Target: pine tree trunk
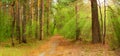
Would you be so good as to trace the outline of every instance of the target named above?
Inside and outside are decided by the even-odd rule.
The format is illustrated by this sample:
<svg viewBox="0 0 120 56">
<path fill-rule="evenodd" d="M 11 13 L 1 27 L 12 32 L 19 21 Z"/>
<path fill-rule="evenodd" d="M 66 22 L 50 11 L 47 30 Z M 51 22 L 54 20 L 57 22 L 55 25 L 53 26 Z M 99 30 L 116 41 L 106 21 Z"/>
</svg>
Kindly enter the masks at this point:
<svg viewBox="0 0 120 56">
<path fill-rule="evenodd" d="M 99 4 L 99 10 L 100 14 L 101 26 L 101 38 L 103 38 L 103 19 L 102 10 L 101 5 L 102 7 L 100 0 L 98 0 Z"/>
<path fill-rule="evenodd" d="M 43 36 L 43 26 L 44 14 L 44 0 L 41 0 L 41 16 L 39 22 L 40 20 L 40 40 L 42 40 Z"/>
<path fill-rule="evenodd" d="M 1 11 L 2 2 L 0 2 L 0 9 Z"/>
<path fill-rule="evenodd" d="M 101 43 L 101 39 L 100 30 L 100 26 L 98 18 L 98 13 L 97 0 L 91 0 L 91 4 L 92 16 L 92 43 Z"/>
<path fill-rule="evenodd" d="M 34 0 L 31 0 L 31 11 L 32 19 L 32 23 L 33 25 L 34 15 Z"/>
<path fill-rule="evenodd" d="M 11 13 L 13 18 L 12 25 L 12 30 L 11 43 L 13 47 L 14 45 L 14 35 L 15 23 L 15 8 L 14 10 L 15 1 L 13 1 L 11 7 Z"/>
<path fill-rule="evenodd" d="M 105 40 L 106 34 L 106 0 L 104 0 L 104 27 L 103 38 L 103 44 L 105 44 Z"/>
<path fill-rule="evenodd" d="M 20 30 L 20 22 L 19 9 L 19 0 L 16 0 L 16 27 L 17 37 L 19 41 L 19 43 L 21 43 L 21 39 Z"/>
<path fill-rule="evenodd" d="M 49 32 L 49 26 L 50 14 L 50 0 L 47 0 L 47 35 L 48 37 L 50 33 Z"/>
<path fill-rule="evenodd" d="M 35 6 L 35 16 L 36 24 L 35 37 L 37 40 L 38 36 L 38 0 L 36 0 L 35 3 L 36 3 Z"/>
<path fill-rule="evenodd" d="M 22 33 L 23 37 L 22 35 L 22 41 L 23 43 L 27 43 L 26 36 L 25 31 L 26 33 L 26 0 L 23 5 L 23 14 L 22 27 Z"/>
<path fill-rule="evenodd" d="M 78 7 L 78 3 L 76 3 L 75 7 L 76 19 L 76 40 L 80 39 L 79 38 L 79 33 L 78 22 L 79 15 L 78 12 L 79 8 Z"/>
<path fill-rule="evenodd" d="M 37 35 L 36 33 L 37 38 L 40 38 L 40 25 L 39 27 L 40 23 L 40 20 L 39 22 L 40 18 L 40 2 L 42 1 L 38 0 L 37 5 L 37 11 L 38 9 L 37 14 L 37 25 L 36 29 L 37 31 Z"/>
</svg>

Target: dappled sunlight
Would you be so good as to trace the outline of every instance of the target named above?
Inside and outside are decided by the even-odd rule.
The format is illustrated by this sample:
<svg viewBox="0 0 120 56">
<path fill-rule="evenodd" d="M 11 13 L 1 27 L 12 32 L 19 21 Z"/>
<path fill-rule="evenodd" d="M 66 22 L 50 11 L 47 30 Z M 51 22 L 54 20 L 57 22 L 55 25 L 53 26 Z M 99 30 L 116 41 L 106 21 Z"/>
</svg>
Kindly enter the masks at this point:
<svg viewBox="0 0 120 56">
<path fill-rule="evenodd" d="M 0 56 L 120 56 L 119 51 L 120 53 L 120 0 L 0 0 Z"/>
<path fill-rule="evenodd" d="M 57 35 L 55 36 L 54 36 L 47 42 L 42 46 L 41 46 L 35 50 L 34 50 L 30 53 L 34 54 L 29 56 L 35 56 L 33 55 L 40 56 L 89 56 L 87 55 L 94 56 L 99 56 L 97 55 L 104 56 L 112 56 L 116 54 L 112 51 L 108 51 L 108 47 L 105 46 L 107 45 L 103 46 L 102 44 L 94 44 L 88 43 L 84 44 L 78 41 L 72 42 L 65 39 L 61 36 Z"/>
</svg>

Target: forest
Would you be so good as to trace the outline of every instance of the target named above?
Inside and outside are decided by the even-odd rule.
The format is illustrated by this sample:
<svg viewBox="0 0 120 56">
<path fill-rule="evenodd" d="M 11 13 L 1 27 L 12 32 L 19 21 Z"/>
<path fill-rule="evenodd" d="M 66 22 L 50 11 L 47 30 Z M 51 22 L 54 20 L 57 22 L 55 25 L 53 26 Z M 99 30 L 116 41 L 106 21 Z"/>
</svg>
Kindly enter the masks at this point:
<svg viewBox="0 0 120 56">
<path fill-rule="evenodd" d="M 120 56 L 120 8 L 120 0 L 0 0 L 0 56 Z"/>
</svg>

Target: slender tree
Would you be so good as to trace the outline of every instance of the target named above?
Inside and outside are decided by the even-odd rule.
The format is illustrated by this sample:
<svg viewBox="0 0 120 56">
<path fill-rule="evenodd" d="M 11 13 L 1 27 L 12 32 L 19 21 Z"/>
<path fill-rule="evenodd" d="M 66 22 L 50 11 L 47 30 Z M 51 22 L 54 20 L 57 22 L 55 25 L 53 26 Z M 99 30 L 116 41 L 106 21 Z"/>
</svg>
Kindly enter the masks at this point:
<svg viewBox="0 0 120 56">
<path fill-rule="evenodd" d="M 19 2 L 21 1 L 17 0 L 16 1 L 16 17 L 15 15 L 16 21 L 16 27 L 17 37 L 19 41 L 19 43 L 21 43 L 21 39 L 20 30 L 20 17 L 19 13 L 20 15 L 19 10 Z"/>
<path fill-rule="evenodd" d="M 37 31 L 36 37 L 39 38 L 40 36 L 40 31 L 39 33 L 40 29 L 39 27 L 41 26 L 39 25 L 40 23 L 39 24 L 40 20 L 39 22 L 40 18 L 40 4 L 41 0 L 37 0 L 37 22 L 36 33 Z"/>
<path fill-rule="evenodd" d="M 30 0 L 31 4 L 31 11 L 32 19 L 32 23 L 33 25 L 34 15 L 34 0 Z"/>
<path fill-rule="evenodd" d="M 24 0 L 23 7 L 23 14 L 22 27 L 22 41 L 23 43 L 27 43 L 26 38 L 26 33 L 25 35 L 26 29 L 26 0 Z"/>
<path fill-rule="evenodd" d="M 0 8 L 1 10 L 2 3 L 1 1 L 0 4 Z"/>
<path fill-rule="evenodd" d="M 11 13 L 13 18 L 12 25 L 12 32 L 11 41 L 13 47 L 14 45 L 14 35 L 15 23 L 15 8 L 14 10 L 15 1 L 13 1 L 11 5 Z"/>
<path fill-rule="evenodd" d="M 99 4 L 99 11 L 100 15 L 101 27 L 101 35 L 103 39 L 103 19 L 102 10 L 101 6 L 102 6 L 100 2 L 100 0 L 98 0 Z"/>
<path fill-rule="evenodd" d="M 48 37 L 50 33 L 49 32 L 49 26 L 50 14 L 50 10 L 51 0 L 47 0 L 47 35 Z"/>
<path fill-rule="evenodd" d="M 41 0 L 41 14 L 39 22 L 40 20 L 40 40 L 42 40 L 43 36 L 43 26 L 44 14 L 44 0 Z"/>
<path fill-rule="evenodd" d="M 106 0 L 104 0 L 104 27 L 103 38 L 103 44 L 105 44 L 105 40 L 106 34 L 106 8 L 107 10 L 106 5 Z"/>
<path fill-rule="evenodd" d="M 91 0 L 91 4 L 92 16 L 92 43 L 101 43 L 101 39 L 100 30 L 100 26 L 98 18 L 98 13 L 97 0 Z"/>
<path fill-rule="evenodd" d="M 79 33 L 80 31 L 78 26 L 79 22 L 78 24 L 79 13 L 77 12 L 79 12 L 78 1 L 75 6 L 75 10 L 76 18 L 76 39 L 77 41 L 79 37 Z"/>
</svg>

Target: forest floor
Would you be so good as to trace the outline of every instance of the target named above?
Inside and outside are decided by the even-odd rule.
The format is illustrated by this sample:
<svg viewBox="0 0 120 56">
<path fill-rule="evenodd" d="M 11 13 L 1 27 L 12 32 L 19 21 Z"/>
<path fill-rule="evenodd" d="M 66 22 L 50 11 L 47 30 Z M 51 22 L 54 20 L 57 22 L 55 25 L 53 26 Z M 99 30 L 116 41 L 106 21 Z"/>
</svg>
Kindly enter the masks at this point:
<svg viewBox="0 0 120 56">
<path fill-rule="evenodd" d="M 69 41 L 65 39 L 61 36 L 60 35 L 56 35 L 52 37 L 48 40 L 50 41 L 44 42 L 46 43 L 42 45 L 34 50 L 31 51 L 30 54 L 24 56 L 119 56 L 117 55 L 116 55 L 114 51 L 109 50 L 109 47 L 106 45 L 98 44 L 84 43 L 81 41 Z"/>
</svg>

